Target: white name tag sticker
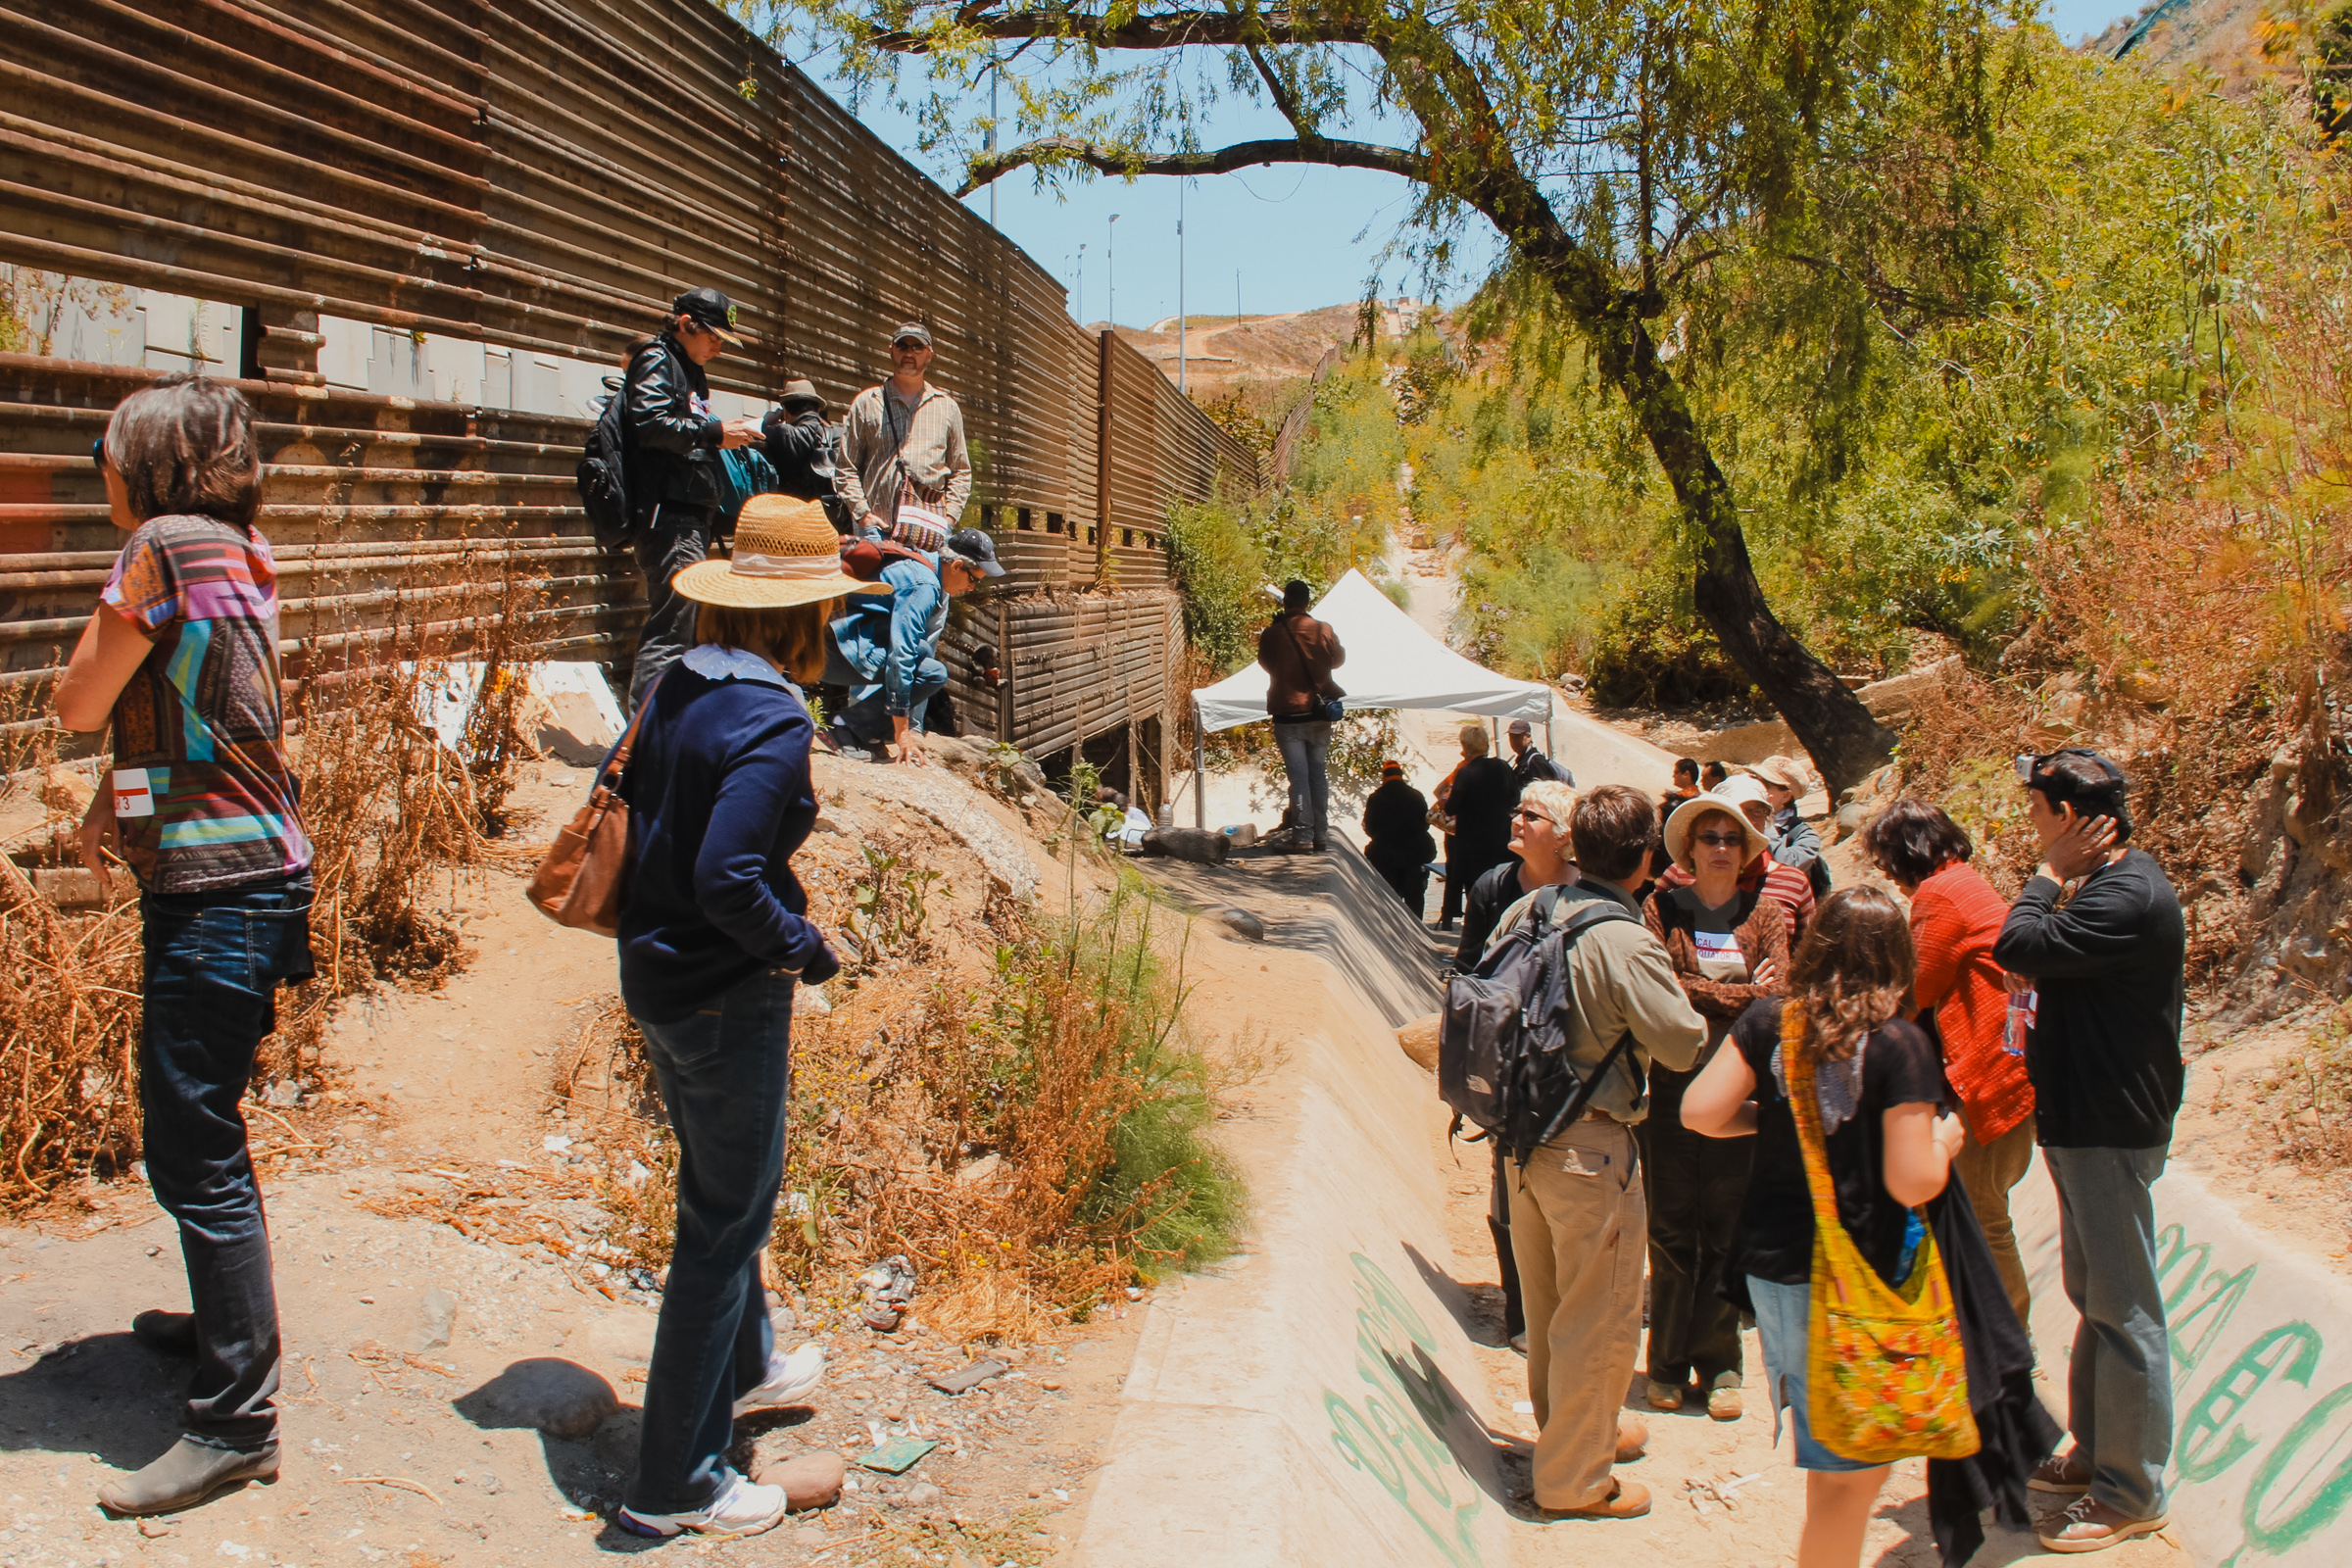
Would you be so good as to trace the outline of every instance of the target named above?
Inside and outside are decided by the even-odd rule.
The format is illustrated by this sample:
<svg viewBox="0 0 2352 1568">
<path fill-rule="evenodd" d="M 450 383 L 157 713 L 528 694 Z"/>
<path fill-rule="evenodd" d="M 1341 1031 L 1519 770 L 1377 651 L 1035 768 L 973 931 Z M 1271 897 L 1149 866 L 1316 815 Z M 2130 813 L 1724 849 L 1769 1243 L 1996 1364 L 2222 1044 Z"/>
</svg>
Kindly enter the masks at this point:
<svg viewBox="0 0 2352 1568">
<path fill-rule="evenodd" d="M 1736 933 L 1693 932 L 1695 955 L 1702 960 L 1740 961 L 1744 957 Z"/>
<path fill-rule="evenodd" d="M 113 770 L 111 782 L 115 815 L 119 818 L 151 816 L 155 814 L 154 801 L 146 768 Z"/>
</svg>

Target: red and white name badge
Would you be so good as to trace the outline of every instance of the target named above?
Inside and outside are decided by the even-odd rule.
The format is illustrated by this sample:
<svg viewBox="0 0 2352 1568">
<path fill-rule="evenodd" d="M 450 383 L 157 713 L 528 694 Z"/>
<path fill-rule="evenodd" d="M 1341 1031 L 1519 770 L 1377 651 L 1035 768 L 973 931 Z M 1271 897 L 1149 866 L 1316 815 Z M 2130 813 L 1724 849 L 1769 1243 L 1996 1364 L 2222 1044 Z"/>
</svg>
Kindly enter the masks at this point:
<svg viewBox="0 0 2352 1568">
<path fill-rule="evenodd" d="M 147 768 L 116 769 L 112 774 L 112 791 L 115 815 L 119 818 L 151 816 L 155 814 L 154 799 L 149 782 Z"/>
</svg>

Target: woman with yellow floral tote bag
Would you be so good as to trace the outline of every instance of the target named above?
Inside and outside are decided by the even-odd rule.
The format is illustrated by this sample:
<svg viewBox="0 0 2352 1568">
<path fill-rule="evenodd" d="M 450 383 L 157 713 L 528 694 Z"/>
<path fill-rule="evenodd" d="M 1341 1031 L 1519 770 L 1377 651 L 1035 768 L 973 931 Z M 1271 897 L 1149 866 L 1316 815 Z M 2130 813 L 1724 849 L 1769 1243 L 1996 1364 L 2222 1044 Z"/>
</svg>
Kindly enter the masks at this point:
<svg viewBox="0 0 2352 1568">
<path fill-rule="evenodd" d="M 1729 1043 L 1688 1090 L 1681 1114 L 1687 1129 L 1718 1138 L 1755 1134 L 1754 1162 L 1727 1282 L 1755 1311 L 1776 1417 L 1785 1408 L 1794 1426 L 1796 1464 L 1807 1473 L 1807 1511 L 1798 1550 L 1798 1568 L 1854 1568 L 1890 1452 L 1949 1456 L 1974 1450 L 1962 1354 L 1932 1241 L 1915 1210 L 1944 1189 L 1950 1156 L 1966 1135 L 1956 1118 L 1938 1114 L 1943 1091 L 1938 1051 L 1920 1029 L 1895 1015 L 1916 969 L 1906 913 L 1888 894 L 1856 886 L 1825 900 L 1791 961 L 1789 1002 L 1759 1001 L 1735 1025 Z M 1827 1368 L 1811 1354 L 1813 1339 L 1834 1330 L 1851 1360 Z"/>
</svg>

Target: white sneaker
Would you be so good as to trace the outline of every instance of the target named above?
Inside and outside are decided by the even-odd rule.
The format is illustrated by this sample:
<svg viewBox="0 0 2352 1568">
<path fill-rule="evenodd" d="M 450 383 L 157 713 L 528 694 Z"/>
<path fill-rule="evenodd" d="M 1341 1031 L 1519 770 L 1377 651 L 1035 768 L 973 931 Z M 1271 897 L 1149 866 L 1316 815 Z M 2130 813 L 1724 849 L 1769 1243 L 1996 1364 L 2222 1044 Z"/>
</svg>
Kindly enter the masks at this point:
<svg viewBox="0 0 2352 1568">
<path fill-rule="evenodd" d="M 805 1344 L 787 1354 L 771 1354 L 767 1378 L 762 1384 L 736 1399 L 732 1412 L 739 1417 L 755 1409 L 782 1407 L 805 1403 L 807 1396 L 821 1382 L 825 1360 L 821 1348 L 813 1344 Z"/>
<path fill-rule="evenodd" d="M 719 1496 L 710 1508 L 694 1512 L 670 1514 L 641 1514 L 623 1505 L 614 1516 L 619 1528 L 641 1537 L 666 1539 L 688 1531 L 718 1541 L 756 1535 L 771 1529 L 787 1516 L 788 1496 L 783 1487 L 754 1484 L 737 1475 L 731 1487 Z"/>
</svg>

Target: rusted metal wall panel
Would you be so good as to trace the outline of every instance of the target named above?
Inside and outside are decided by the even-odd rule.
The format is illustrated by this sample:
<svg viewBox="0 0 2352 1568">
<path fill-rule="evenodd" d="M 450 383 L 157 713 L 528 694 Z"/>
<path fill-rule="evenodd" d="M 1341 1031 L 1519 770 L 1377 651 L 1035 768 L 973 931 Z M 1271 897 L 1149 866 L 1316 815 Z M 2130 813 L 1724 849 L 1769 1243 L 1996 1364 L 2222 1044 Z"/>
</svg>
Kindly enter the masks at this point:
<svg viewBox="0 0 2352 1568">
<path fill-rule="evenodd" d="M 635 571 L 589 541 L 570 480 L 584 421 L 330 389 L 318 368 L 322 318 L 613 367 L 681 288 L 710 282 L 733 296 L 754 346 L 711 367 L 714 386 L 760 398 L 805 374 L 839 408 L 884 373 L 890 328 L 919 318 L 939 341 L 934 378 L 959 398 L 980 470 L 975 495 L 1022 594 L 1165 583 L 1165 504 L 1239 474 L 1229 443 L 1140 356 L 1070 323 L 1054 276 L 902 159 L 713 5 L 691 0 L 0 0 L 0 261 L 247 308 L 246 364 L 209 367 L 240 381 L 262 414 L 270 488 L 265 523 L 285 564 L 288 640 L 353 636 L 456 598 L 459 575 L 526 564 L 547 595 L 531 634 L 539 647 L 594 658 L 624 650 L 641 611 Z M 63 657 L 117 543 L 86 451 L 111 406 L 151 372 L 0 355 L 0 679 L 23 685 Z M 999 615 L 1045 639 L 1046 708 L 1006 721 L 1032 744 L 1158 713 L 1172 702 L 1164 603 L 1149 630 L 1099 593 L 1038 621 L 1015 601 Z"/>
</svg>

